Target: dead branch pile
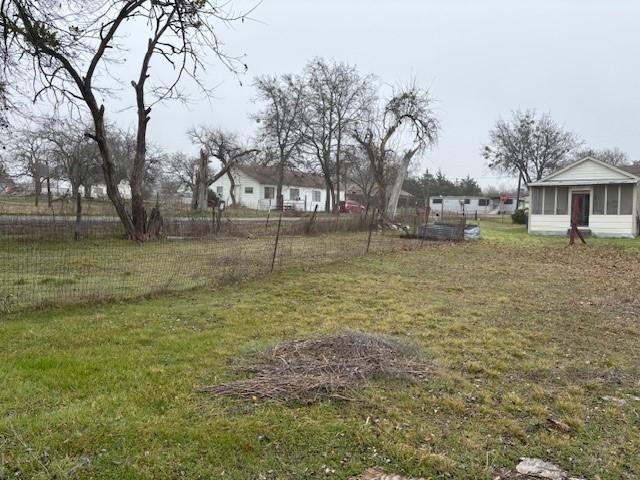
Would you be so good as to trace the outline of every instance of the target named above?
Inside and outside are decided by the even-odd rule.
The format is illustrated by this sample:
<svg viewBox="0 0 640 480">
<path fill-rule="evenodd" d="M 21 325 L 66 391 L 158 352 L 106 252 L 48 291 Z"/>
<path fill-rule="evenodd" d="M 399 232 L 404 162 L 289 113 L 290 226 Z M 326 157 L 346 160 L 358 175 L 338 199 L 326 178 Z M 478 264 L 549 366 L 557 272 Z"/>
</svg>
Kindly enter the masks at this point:
<svg viewBox="0 0 640 480">
<path fill-rule="evenodd" d="M 240 373 L 253 374 L 252 378 L 197 389 L 197 391 L 253 399 L 274 399 L 286 401 L 311 400 L 322 398 L 335 398 L 349 400 L 345 393 L 354 388 L 366 386 L 370 379 L 399 379 L 412 380 L 423 378 L 428 372 L 428 368 L 416 347 L 392 337 L 359 333 L 346 333 L 284 342 L 264 353 L 253 357 L 254 362 L 238 369 Z"/>
</svg>

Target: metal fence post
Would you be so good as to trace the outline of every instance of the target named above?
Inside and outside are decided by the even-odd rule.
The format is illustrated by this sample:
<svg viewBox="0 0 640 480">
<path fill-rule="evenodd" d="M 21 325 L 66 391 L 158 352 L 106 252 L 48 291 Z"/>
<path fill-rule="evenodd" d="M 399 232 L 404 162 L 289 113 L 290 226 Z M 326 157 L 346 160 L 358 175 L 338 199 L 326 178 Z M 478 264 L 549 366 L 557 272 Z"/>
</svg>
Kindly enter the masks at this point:
<svg viewBox="0 0 640 480">
<path fill-rule="evenodd" d="M 281 227 L 282 217 L 282 211 L 281 213 L 278 222 L 276 237 L 271 265 L 271 270 L 269 271 L 273 272 L 275 264 L 279 239 Z"/>
<path fill-rule="evenodd" d="M 312 233 L 312 231 L 316 216 L 318 208 L 318 205 L 316 204 L 314 209 L 310 220 L 305 229 L 305 233 L 308 235 Z"/>
<path fill-rule="evenodd" d="M 372 234 L 374 223 L 374 222 L 376 215 L 376 211 L 374 211 L 372 217 L 369 227 L 369 229 L 367 243 L 365 254 L 369 252 Z"/>
</svg>

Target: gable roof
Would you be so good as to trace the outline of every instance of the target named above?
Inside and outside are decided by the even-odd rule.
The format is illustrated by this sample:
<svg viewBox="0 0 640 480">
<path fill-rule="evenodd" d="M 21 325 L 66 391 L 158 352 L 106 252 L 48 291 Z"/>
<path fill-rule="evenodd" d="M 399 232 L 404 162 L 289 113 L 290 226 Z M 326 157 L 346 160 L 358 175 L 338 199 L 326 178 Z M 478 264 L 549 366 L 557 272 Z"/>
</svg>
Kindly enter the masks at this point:
<svg viewBox="0 0 640 480">
<path fill-rule="evenodd" d="M 283 185 L 293 187 L 302 187 L 323 189 L 326 187 L 324 179 L 321 175 L 299 171 L 285 170 L 284 175 Z M 278 181 L 278 167 L 273 166 L 251 165 L 241 165 L 236 168 L 244 174 L 252 178 L 262 185 L 277 185 Z"/>
<path fill-rule="evenodd" d="M 585 157 L 549 175 L 538 181 L 530 182 L 528 186 L 533 186 L 563 184 L 582 184 L 613 183 L 635 183 L 640 181 L 640 167 L 630 166 L 628 170 L 623 167 L 616 167 L 591 157 Z M 589 176 L 581 177 L 579 175 L 573 178 L 570 177 L 571 171 L 581 167 L 588 169 L 587 163 L 592 163 L 592 168 L 597 167 L 599 173 L 608 171 L 609 178 L 591 178 L 596 174 L 592 171 Z"/>
<path fill-rule="evenodd" d="M 619 169 L 638 177 L 640 177 L 640 163 L 636 163 L 632 165 L 624 165 L 618 166 Z"/>
</svg>

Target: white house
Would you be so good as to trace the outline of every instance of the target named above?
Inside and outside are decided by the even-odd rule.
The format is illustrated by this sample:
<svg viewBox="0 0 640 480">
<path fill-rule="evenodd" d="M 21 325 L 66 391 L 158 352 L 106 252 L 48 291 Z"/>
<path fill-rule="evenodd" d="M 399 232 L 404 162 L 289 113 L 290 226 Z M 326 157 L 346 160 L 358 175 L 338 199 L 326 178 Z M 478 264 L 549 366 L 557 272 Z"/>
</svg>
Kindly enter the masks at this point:
<svg viewBox="0 0 640 480">
<path fill-rule="evenodd" d="M 479 196 L 432 196 L 430 199 L 430 206 L 433 213 L 451 213 L 473 215 L 477 212 L 479 214 L 499 214 L 501 213 L 510 214 L 514 212 L 516 208 L 516 197 L 510 196 L 502 201 L 499 197 Z M 521 208 L 523 202 L 521 197 Z"/>
<path fill-rule="evenodd" d="M 624 237 L 634 237 L 638 235 L 638 224 L 640 165 L 614 167 L 592 158 L 585 158 L 540 180 L 529 184 L 530 196 L 530 207 L 528 229 L 530 234 L 565 235 L 570 227 L 571 217 L 575 213 L 579 229 L 597 236 Z"/>
<path fill-rule="evenodd" d="M 236 167 L 231 171 L 234 182 L 234 194 L 236 203 L 249 208 L 265 210 L 276 207 L 277 203 L 276 195 L 278 179 L 278 167 L 250 165 L 241 165 Z M 320 175 L 296 171 L 285 171 L 282 191 L 284 207 L 304 211 L 313 211 L 317 206 L 319 211 L 325 211 L 326 188 L 324 178 Z M 230 179 L 225 175 L 212 184 L 211 189 L 228 205 L 232 204 Z M 345 194 L 341 193 L 341 201 Z"/>
</svg>

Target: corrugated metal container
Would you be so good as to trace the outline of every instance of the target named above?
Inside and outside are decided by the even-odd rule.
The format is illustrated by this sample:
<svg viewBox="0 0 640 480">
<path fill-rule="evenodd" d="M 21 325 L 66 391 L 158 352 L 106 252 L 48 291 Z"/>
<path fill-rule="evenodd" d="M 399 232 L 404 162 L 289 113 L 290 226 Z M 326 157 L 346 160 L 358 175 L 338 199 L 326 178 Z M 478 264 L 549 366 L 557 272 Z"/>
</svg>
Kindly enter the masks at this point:
<svg viewBox="0 0 640 480">
<path fill-rule="evenodd" d="M 460 241 L 464 239 L 464 224 L 454 224 L 435 223 L 431 224 L 423 224 L 421 230 L 421 237 L 427 240 L 456 241 Z"/>
</svg>

